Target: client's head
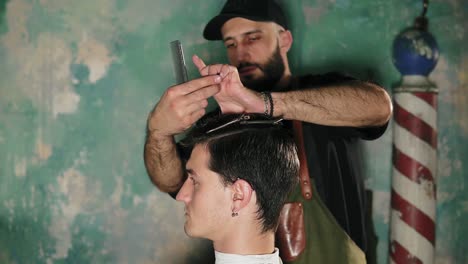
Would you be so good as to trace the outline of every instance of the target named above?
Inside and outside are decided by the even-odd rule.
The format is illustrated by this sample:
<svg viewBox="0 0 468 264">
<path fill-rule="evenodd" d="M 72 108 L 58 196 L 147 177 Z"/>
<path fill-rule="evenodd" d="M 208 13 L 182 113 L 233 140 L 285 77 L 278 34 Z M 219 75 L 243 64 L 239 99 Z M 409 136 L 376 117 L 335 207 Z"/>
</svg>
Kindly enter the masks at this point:
<svg viewBox="0 0 468 264">
<path fill-rule="evenodd" d="M 299 164 L 296 147 L 293 136 L 288 129 L 284 127 L 280 121 L 271 119 L 263 115 L 255 114 L 231 114 L 213 116 L 199 121 L 182 143 L 187 146 L 193 147 L 190 158 L 186 164 L 187 178 L 177 196 L 176 200 L 184 202 L 186 215 L 185 230 L 189 236 L 207 238 L 214 241 L 230 237 L 234 233 L 241 232 L 246 229 L 262 234 L 275 231 L 278 221 L 281 209 L 298 178 Z"/>
</svg>

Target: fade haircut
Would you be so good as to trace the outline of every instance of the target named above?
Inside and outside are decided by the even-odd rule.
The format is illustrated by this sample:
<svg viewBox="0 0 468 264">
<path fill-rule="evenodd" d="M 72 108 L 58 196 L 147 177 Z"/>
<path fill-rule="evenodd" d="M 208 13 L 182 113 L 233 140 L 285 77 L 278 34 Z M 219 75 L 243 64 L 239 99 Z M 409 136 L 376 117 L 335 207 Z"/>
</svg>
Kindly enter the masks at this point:
<svg viewBox="0 0 468 264">
<path fill-rule="evenodd" d="M 248 182 L 256 192 L 258 209 L 257 218 L 262 226 L 262 233 L 276 229 L 281 209 L 291 191 L 298 182 L 299 162 L 296 145 L 290 130 L 284 127 L 280 120 L 273 119 L 261 114 L 215 114 L 203 118 L 194 126 L 185 139 L 181 142 L 182 146 L 192 148 L 196 145 L 205 144 L 210 155 L 209 169 L 219 174 L 225 187 L 232 184 L 238 179 L 242 179 Z"/>
</svg>

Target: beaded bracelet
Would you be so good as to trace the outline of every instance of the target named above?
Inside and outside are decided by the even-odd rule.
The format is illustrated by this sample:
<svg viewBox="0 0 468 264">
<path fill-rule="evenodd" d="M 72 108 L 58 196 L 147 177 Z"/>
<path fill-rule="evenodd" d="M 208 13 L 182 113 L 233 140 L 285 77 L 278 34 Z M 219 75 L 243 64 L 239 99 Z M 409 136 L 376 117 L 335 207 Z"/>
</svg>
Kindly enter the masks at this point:
<svg viewBox="0 0 468 264">
<path fill-rule="evenodd" d="M 262 97 L 264 101 L 265 111 L 264 109 L 264 114 L 270 117 L 273 117 L 273 109 L 274 111 L 273 100 L 271 94 L 272 93 L 266 92 L 261 92 Z"/>
</svg>

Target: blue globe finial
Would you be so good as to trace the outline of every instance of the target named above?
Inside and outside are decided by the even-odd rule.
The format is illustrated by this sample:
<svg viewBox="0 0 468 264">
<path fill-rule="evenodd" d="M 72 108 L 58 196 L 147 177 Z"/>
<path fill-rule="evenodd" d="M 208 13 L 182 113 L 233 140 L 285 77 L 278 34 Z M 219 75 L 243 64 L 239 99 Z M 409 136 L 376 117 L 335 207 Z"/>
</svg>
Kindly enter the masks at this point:
<svg viewBox="0 0 468 264">
<path fill-rule="evenodd" d="M 420 75 L 427 76 L 433 70 L 437 63 L 439 55 L 439 49 L 436 41 L 432 35 L 427 30 L 427 19 L 424 17 L 419 17 L 415 20 L 415 24 L 411 27 L 404 29 L 395 39 L 393 45 L 393 63 L 402 75 Z"/>
</svg>

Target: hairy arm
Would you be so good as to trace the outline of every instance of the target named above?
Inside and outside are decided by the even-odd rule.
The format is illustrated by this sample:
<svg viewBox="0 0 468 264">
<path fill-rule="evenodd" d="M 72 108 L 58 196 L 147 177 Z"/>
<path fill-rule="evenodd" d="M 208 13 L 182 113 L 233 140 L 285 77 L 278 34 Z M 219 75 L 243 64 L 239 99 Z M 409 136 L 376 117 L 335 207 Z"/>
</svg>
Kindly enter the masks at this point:
<svg viewBox="0 0 468 264">
<path fill-rule="evenodd" d="M 154 133 L 148 132 L 144 149 L 144 160 L 147 172 L 154 185 L 164 192 L 171 193 L 179 190 L 183 183 L 184 172 L 183 165 L 178 153 L 174 137 L 170 136 L 165 136 L 159 137 Z"/>
<path fill-rule="evenodd" d="M 178 191 L 183 184 L 184 176 L 184 172 L 183 163 L 179 155 L 175 141 L 174 136 L 183 132 L 189 128 L 199 119 L 205 114 L 205 110 L 208 105 L 208 98 L 213 96 L 219 92 L 219 85 L 221 78 L 216 75 L 214 76 L 206 76 L 178 85 L 170 87 L 166 90 L 150 114 L 147 121 L 147 134 L 144 149 L 144 161 L 148 175 L 155 186 L 159 188 L 161 191 L 170 193 Z"/>
<path fill-rule="evenodd" d="M 320 87 L 295 91 L 272 93 L 274 109 L 273 116 L 282 116 L 286 119 L 297 120 L 324 125 L 333 126 L 345 126 L 358 127 L 379 126 L 384 124 L 389 121 L 392 113 L 392 105 L 390 97 L 385 90 L 381 87 L 372 83 L 355 80 L 350 80 L 325 87 Z"/>
<path fill-rule="evenodd" d="M 328 126 L 371 127 L 382 126 L 390 120 L 392 113 L 392 104 L 388 93 L 381 87 L 373 83 L 359 80 L 333 73 L 320 76 L 309 75 L 309 79 L 300 80 L 313 85 L 299 85 L 300 90 L 296 90 L 284 92 L 272 92 L 274 110 L 273 115 L 282 117 L 289 120 L 298 120 Z M 194 62 L 202 76 L 218 74 L 223 78 L 220 92 L 214 96 L 223 113 L 263 113 L 265 109 L 265 103 L 260 93 L 243 86 L 240 80 L 237 69 L 233 66 L 220 64 L 207 66 L 200 58 L 195 57 Z"/>
</svg>

